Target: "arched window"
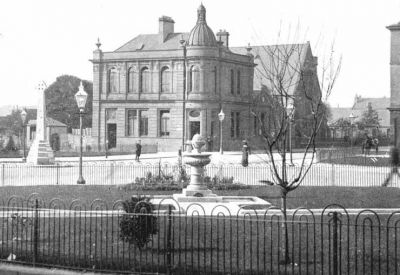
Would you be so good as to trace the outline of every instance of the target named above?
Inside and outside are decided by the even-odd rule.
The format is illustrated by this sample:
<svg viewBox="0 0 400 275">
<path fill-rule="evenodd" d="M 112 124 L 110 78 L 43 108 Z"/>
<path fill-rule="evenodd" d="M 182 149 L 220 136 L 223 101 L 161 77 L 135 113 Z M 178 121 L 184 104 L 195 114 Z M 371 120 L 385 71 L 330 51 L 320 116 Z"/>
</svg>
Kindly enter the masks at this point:
<svg viewBox="0 0 400 275">
<path fill-rule="evenodd" d="M 135 70 L 131 66 L 128 71 L 128 79 L 127 77 L 128 83 L 127 82 L 128 89 L 128 93 L 136 93 L 137 91 L 136 79 L 137 74 Z"/>
<path fill-rule="evenodd" d="M 170 71 L 168 67 L 163 67 L 161 71 L 161 92 L 164 93 L 169 93 L 170 91 Z"/>
<path fill-rule="evenodd" d="M 239 70 L 237 73 L 237 94 L 240 94 L 241 84 L 241 74 Z"/>
<path fill-rule="evenodd" d="M 193 66 L 190 68 L 189 79 L 189 83 L 190 87 L 189 91 L 199 91 L 200 89 L 200 72 L 198 67 L 197 66 Z"/>
<path fill-rule="evenodd" d="M 114 67 L 108 71 L 108 93 L 118 93 L 119 91 L 119 71 Z"/>
<path fill-rule="evenodd" d="M 142 93 L 149 93 L 150 91 L 150 72 L 148 68 L 147 67 L 143 67 L 140 74 L 141 92 Z"/>
</svg>

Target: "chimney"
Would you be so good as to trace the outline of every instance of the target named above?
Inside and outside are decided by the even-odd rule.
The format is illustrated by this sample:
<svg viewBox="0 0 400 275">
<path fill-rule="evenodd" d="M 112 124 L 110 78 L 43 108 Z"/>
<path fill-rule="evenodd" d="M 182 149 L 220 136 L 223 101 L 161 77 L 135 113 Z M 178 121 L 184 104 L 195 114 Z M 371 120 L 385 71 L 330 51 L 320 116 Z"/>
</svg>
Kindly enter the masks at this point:
<svg viewBox="0 0 400 275">
<path fill-rule="evenodd" d="M 216 34 L 217 38 L 218 41 L 222 42 L 222 43 L 225 47 L 229 48 L 229 33 L 225 30 L 218 30 L 220 31 Z"/>
<path fill-rule="evenodd" d="M 159 33 L 161 36 L 162 43 L 163 41 L 164 43 L 166 39 L 170 33 L 174 33 L 174 23 L 175 23 L 171 17 L 165 16 L 161 16 L 159 19 Z"/>
</svg>

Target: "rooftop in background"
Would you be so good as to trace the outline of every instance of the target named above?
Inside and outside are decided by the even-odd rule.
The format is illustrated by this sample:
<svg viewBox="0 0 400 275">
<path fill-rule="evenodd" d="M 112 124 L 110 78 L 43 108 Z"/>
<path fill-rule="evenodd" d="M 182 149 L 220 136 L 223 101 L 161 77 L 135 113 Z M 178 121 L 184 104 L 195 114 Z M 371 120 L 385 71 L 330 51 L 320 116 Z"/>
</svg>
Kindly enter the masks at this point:
<svg viewBox="0 0 400 275">
<path fill-rule="evenodd" d="M 52 127 L 67 127 L 67 125 L 61 122 L 56 120 L 49 117 L 46 117 L 46 125 Z M 29 120 L 28 124 L 26 125 L 31 126 L 36 125 L 36 120 Z"/>
</svg>

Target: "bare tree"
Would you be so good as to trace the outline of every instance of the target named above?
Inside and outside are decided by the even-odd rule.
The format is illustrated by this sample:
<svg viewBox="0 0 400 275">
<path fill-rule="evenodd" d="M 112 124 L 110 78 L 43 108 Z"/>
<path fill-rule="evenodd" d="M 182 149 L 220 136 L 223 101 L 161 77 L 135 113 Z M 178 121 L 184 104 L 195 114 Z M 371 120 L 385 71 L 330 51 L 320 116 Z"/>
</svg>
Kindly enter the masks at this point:
<svg viewBox="0 0 400 275">
<path fill-rule="evenodd" d="M 335 60 L 332 44 L 327 60 L 323 60 L 318 73 L 317 66 L 317 58 L 313 56 L 309 42 L 301 44 L 288 44 L 256 47 L 255 62 L 259 64 L 255 69 L 258 76 L 262 78 L 263 85 L 261 91 L 255 96 L 252 111 L 259 134 L 265 142 L 265 148 L 269 157 L 268 166 L 273 176 L 272 180 L 263 180 L 262 182 L 280 187 L 281 201 L 281 207 L 283 214 L 283 220 L 284 240 L 282 250 L 284 263 L 290 262 L 288 249 L 287 206 L 287 194 L 299 187 L 312 166 L 316 152 L 316 139 L 322 124 L 326 126 L 327 116 L 328 115 L 326 101 L 331 93 L 338 76 L 341 65 L 341 57 Z M 295 135 L 303 141 L 300 164 L 296 167 L 292 166 L 291 143 Z M 292 127 L 295 123 L 294 134 Z"/>
</svg>

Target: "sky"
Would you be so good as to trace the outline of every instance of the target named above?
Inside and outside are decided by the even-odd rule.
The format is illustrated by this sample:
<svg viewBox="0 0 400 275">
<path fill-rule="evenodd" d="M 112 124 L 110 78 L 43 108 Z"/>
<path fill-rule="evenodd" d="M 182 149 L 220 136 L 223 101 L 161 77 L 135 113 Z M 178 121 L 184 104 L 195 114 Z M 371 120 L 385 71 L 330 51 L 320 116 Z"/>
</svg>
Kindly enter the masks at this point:
<svg viewBox="0 0 400 275">
<path fill-rule="evenodd" d="M 139 34 L 158 33 L 158 18 L 163 15 L 170 16 L 175 20 L 175 32 L 189 32 L 196 23 L 197 9 L 201 2 L 197 0 L 148 0 L 144 1 L 122 0 L 62 0 L 14 0 L 12 1 L 0 1 L 0 105 L 16 105 L 20 106 L 37 105 L 37 94 L 34 89 L 40 81 L 44 81 L 49 85 L 59 76 L 65 74 L 74 75 L 83 79 L 92 80 L 92 65 L 90 61 L 96 48 L 95 44 L 99 36 L 103 51 L 113 51 Z M 230 46 L 261 45 L 310 41 L 314 55 L 318 56 L 320 62 L 328 57 L 330 47 L 334 42 L 334 54 L 337 58 L 342 57 L 342 65 L 339 77 L 328 102 L 333 107 L 350 107 L 356 94 L 365 97 L 390 97 L 390 70 L 389 65 L 390 43 L 390 33 L 385 27 L 400 21 L 400 0 L 279 0 L 249 0 L 243 1 L 221 0 L 202 0 L 207 10 L 207 23 L 214 32 L 225 28 L 230 34 Z M 295 35 L 297 28 L 299 35 Z"/>
</svg>

